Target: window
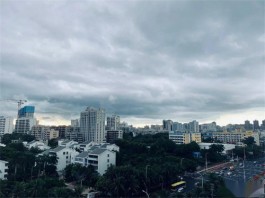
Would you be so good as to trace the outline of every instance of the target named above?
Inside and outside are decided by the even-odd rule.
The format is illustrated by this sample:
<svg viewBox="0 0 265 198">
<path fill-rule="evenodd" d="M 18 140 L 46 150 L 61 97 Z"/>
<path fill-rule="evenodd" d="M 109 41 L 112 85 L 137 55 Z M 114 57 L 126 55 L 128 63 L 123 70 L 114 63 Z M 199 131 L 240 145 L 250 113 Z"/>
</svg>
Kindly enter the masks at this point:
<svg viewBox="0 0 265 198">
<path fill-rule="evenodd" d="M 65 152 L 63 152 L 63 155 L 65 155 Z"/>
<path fill-rule="evenodd" d="M 109 159 L 107 159 L 107 162 L 109 162 Z"/>
<path fill-rule="evenodd" d="M 109 157 L 109 154 L 107 154 L 107 157 Z"/>
</svg>

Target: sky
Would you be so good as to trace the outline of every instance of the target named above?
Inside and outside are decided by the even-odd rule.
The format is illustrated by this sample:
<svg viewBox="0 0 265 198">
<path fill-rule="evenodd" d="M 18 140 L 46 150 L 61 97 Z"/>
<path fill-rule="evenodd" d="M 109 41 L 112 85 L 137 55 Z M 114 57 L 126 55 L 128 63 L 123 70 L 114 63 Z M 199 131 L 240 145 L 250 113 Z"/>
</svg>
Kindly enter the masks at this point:
<svg viewBox="0 0 265 198">
<path fill-rule="evenodd" d="M 85 110 L 87 106 L 101 107 L 106 109 L 107 115 L 116 114 L 121 115 L 121 120 L 137 126 L 148 124 L 162 124 L 162 119 L 169 119 L 180 122 L 188 122 L 195 120 L 204 123 L 215 121 L 222 126 L 231 123 L 242 123 L 246 120 L 265 120 L 265 66 L 264 62 L 265 42 L 265 1 L 260 0 L 214 1 L 149 1 L 145 0 L 127 1 L 99 1 L 29 0 L 0 0 L 0 115 L 16 117 L 17 105 L 15 101 L 6 101 L 6 99 L 27 99 L 26 105 L 35 105 L 36 115 L 41 124 L 70 124 L 70 120 L 80 117 L 80 112 Z"/>
</svg>

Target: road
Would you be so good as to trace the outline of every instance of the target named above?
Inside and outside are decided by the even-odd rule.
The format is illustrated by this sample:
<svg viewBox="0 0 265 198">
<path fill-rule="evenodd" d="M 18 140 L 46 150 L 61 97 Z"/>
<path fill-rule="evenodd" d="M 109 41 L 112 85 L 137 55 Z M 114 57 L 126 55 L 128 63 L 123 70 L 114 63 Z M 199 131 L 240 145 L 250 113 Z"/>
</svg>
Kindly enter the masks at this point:
<svg viewBox="0 0 265 198">
<path fill-rule="evenodd" d="M 222 174 L 221 175 L 219 170 L 219 175 L 223 178 L 228 189 L 237 197 L 244 197 L 248 196 L 260 188 L 261 188 L 261 184 L 265 176 L 265 166 L 262 165 L 265 164 L 265 158 L 261 158 L 256 161 L 257 162 L 251 161 L 245 161 L 245 163 L 242 162 L 238 163 L 234 163 L 235 170 L 233 171 L 228 170 L 224 170 Z"/>
</svg>

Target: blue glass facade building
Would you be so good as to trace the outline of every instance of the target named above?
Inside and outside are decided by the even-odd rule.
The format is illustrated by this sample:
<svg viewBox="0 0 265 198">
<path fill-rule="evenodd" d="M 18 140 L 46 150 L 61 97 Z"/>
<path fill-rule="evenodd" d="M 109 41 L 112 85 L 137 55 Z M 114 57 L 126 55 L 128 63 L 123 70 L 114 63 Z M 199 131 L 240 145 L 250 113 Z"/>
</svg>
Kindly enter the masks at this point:
<svg viewBox="0 0 265 198">
<path fill-rule="evenodd" d="M 18 116 L 21 117 L 33 117 L 35 111 L 35 107 L 33 106 L 25 106 L 18 111 Z"/>
</svg>

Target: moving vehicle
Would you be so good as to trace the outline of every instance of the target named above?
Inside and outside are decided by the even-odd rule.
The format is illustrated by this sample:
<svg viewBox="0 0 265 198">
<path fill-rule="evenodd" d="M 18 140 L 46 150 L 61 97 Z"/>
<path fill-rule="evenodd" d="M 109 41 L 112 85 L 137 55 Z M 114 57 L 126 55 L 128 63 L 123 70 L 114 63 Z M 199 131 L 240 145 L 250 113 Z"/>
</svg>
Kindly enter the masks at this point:
<svg viewBox="0 0 265 198">
<path fill-rule="evenodd" d="M 178 189 L 178 192 L 183 192 L 184 188 L 182 187 Z"/>
<path fill-rule="evenodd" d="M 176 191 L 178 189 L 186 187 L 186 181 L 181 181 L 171 184 L 171 189 L 172 191 Z"/>
</svg>

